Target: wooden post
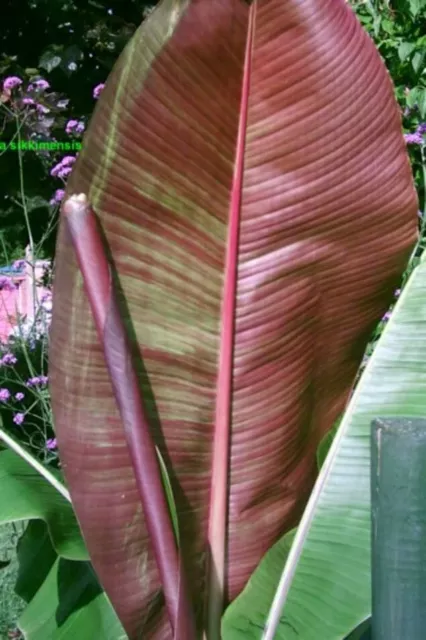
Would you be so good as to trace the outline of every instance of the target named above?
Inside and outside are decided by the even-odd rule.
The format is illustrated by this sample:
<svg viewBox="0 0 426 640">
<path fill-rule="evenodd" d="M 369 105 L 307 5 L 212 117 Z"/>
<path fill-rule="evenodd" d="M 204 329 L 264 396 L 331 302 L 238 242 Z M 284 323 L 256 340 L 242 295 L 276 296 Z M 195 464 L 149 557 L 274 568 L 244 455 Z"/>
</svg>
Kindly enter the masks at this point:
<svg viewBox="0 0 426 640">
<path fill-rule="evenodd" d="M 425 640 L 426 636 L 426 419 L 389 418 L 375 420 L 372 425 L 372 453 L 371 476 L 372 511 L 372 640 Z"/>
</svg>

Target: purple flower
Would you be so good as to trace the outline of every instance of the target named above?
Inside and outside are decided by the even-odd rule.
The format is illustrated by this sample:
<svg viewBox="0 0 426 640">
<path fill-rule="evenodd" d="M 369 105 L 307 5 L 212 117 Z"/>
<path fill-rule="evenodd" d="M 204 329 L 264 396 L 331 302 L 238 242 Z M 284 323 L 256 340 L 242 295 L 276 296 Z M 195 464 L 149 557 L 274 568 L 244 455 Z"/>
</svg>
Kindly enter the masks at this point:
<svg viewBox="0 0 426 640">
<path fill-rule="evenodd" d="M 23 80 L 16 76 L 10 76 L 5 79 L 3 83 L 3 90 L 6 91 L 10 90 L 22 84 Z"/>
<path fill-rule="evenodd" d="M 24 393 L 20 392 L 19 392 L 15 394 L 15 399 L 18 401 L 20 401 L 24 399 L 25 395 Z"/>
<path fill-rule="evenodd" d="M 66 178 L 72 171 L 72 167 L 64 167 L 58 172 L 57 176 L 62 179 Z"/>
<path fill-rule="evenodd" d="M 15 284 L 9 277 L 5 276 L 0 276 L 0 290 L 13 291 L 17 288 Z"/>
<path fill-rule="evenodd" d="M 420 145 L 423 144 L 423 137 L 416 132 L 417 133 L 404 134 L 404 137 L 406 144 L 416 144 Z"/>
<path fill-rule="evenodd" d="M 33 81 L 33 83 L 32 83 L 37 89 L 41 90 L 45 90 L 49 88 L 50 88 L 50 84 L 45 80 L 44 79 L 40 79 L 40 80 Z"/>
<path fill-rule="evenodd" d="M 65 193 L 66 192 L 62 189 L 57 189 L 53 197 L 50 201 L 50 204 L 53 205 L 58 204 L 63 200 Z"/>
<path fill-rule="evenodd" d="M 418 127 L 416 131 L 416 133 L 422 135 L 426 134 L 426 121 L 425 123 L 421 123 Z"/>
<path fill-rule="evenodd" d="M 20 260 L 16 260 L 13 264 L 13 269 L 20 270 L 24 268 L 26 263 L 25 259 L 18 259 Z"/>
<path fill-rule="evenodd" d="M 389 320 L 391 316 L 391 312 L 389 311 L 387 311 L 384 315 L 382 319 L 383 322 L 385 322 Z"/>
<path fill-rule="evenodd" d="M 50 109 L 41 104 L 37 104 L 36 107 L 36 108 L 39 113 L 46 114 L 50 112 Z"/>
<path fill-rule="evenodd" d="M 66 125 L 65 129 L 67 134 L 70 134 L 77 126 L 79 124 L 77 120 L 69 120 Z"/>
<path fill-rule="evenodd" d="M 65 156 L 61 161 L 62 166 L 69 166 L 73 164 L 76 160 L 76 156 Z"/>
<path fill-rule="evenodd" d="M 69 120 L 67 124 L 65 129 L 67 134 L 76 133 L 81 133 L 85 130 L 85 126 L 83 122 L 75 120 Z"/>
<path fill-rule="evenodd" d="M 76 156 L 65 156 L 58 164 L 54 166 L 50 173 L 53 177 L 65 177 L 71 170 L 70 166 L 76 161 Z M 70 169 L 65 174 L 63 173 L 65 169 Z"/>
<path fill-rule="evenodd" d="M 67 107 L 69 102 L 69 99 L 64 99 L 57 102 L 57 106 L 59 109 L 63 109 Z"/>
<path fill-rule="evenodd" d="M 0 391 L 0 402 L 7 402 L 9 399 L 11 395 L 9 390 L 6 388 L 1 388 Z"/>
<path fill-rule="evenodd" d="M 36 376 L 31 378 L 27 380 L 26 386 L 29 387 L 40 385 L 47 384 L 48 380 L 48 376 L 44 376 L 42 375 L 40 376 Z"/>
<path fill-rule="evenodd" d="M 396 289 L 398 290 L 395 290 L 394 294 L 396 298 L 399 297 L 401 293 L 401 289 Z"/>
<path fill-rule="evenodd" d="M 53 439 L 49 439 L 46 441 L 46 445 L 47 449 L 52 450 L 56 448 L 57 448 L 57 442 L 56 438 L 51 438 Z"/>
<path fill-rule="evenodd" d="M 22 103 L 26 105 L 34 105 L 35 103 L 33 99 L 31 98 L 26 97 L 22 99 Z"/>
<path fill-rule="evenodd" d="M 105 86 L 105 84 L 103 83 L 101 83 L 94 88 L 93 93 L 93 97 L 96 99 L 98 99 L 101 93 Z"/>
<path fill-rule="evenodd" d="M 13 365 L 17 363 L 17 358 L 11 353 L 7 353 L 1 358 L 0 363 L 0 364 L 5 365 Z"/>
<path fill-rule="evenodd" d="M 22 413 L 16 413 L 13 418 L 13 422 L 18 425 L 20 425 L 23 423 L 25 415 Z"/>
</svg>

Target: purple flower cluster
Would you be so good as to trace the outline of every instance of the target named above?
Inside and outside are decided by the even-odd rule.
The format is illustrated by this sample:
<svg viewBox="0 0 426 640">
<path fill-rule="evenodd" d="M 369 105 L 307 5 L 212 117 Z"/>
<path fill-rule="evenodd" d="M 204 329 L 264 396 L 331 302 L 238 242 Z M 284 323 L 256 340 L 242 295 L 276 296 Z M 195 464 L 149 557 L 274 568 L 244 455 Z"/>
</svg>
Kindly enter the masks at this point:
<svg viewBox="0 0 426 640">
<path fill-rule="evenodd" d="M 65 156 L 58 164 L 54 166 L 50 173 L 52 177 L 66 178 L 72 170 L 72 166 L 76 160 L 76 156 Z"/>
<path fill-rule="evenodd" d="M 48 439 L 46 442 L 46 448 L 50 450 L 52 450 L 57 448 L 57 442 L 56 438 L 51 438 L 53 439 Z"/>
<path fill-rule="evenodd" d="M 40 80 L 33 81 L 28 87 L 28 91 L 36 90 L 43 91 L 50 88 L 50 84 L 45 80 L 43 79 L 38 79 Z"/>
<path fill-rule="evenodd" d="M 40 385 L 44 385 L 48 383 L 48 376 L 40 375 L 42 376 L 36 376 L 31 378 L 26 382 L 26 386 L 29 387 L 35 387 Z"/>
<path fill-rule="evenodd" d="M 54 194 L 49 203 L 53 206 L 59 204 L 63 199 L 65 194 L 65 190 L 63 189 L 57 189 Z"/>
<path fill-rule="evenodd" d="M 0 365 L 13 365 L 17 363 L 17 359 L 14 354 L 10 353 L 6 353 L 0 360 Z"/>
<path fill-rule="evenodd" d="M 426 122 L 418 125 L 417 129 L 414 133 L 404 134 L 404 137 L 406 144 L 412 144 L 421 145 L 425 142 L 423 137 L 426 133 Z"/>
<path fill-rule="evenodd" d="M 0 391 L 0 402 L 6 402 L 10 399 L 11 395 L 9 390 L 6 388 L 1 388 Z"/>
<path fill-rule="evenodd" d="M 3 90 L 6 91 L 10 91 L 16 87 L 21 85 L 23 83 L 22 79 L 16 76 L 10 76 L 5 79 L 3 83 Z"/>
<path fill-rule="evenodd" d="M 98 99 L 101 93 L 105 86 L 104 82 L 96 86 L 93 91 L 93 97 L 96 99 Z"/>
<path fill-rule="evenodd" d="M 37 98 L 43 92 L 50 88 L 50 84 L 43 78 L 39 78 L 30 82 L 25 91 L 26 94 L 31 93 Z M 25 95 L 19 98 L 18 103 L 19 105 L 35 107 L 38 113 L 43 114 L 49 113 L 51 110 L 44 105 L 38 103 L 29 95 Z M 21 86 L 23 84 L 23 80 L 16 76 L 8 76 L 3 83 L 3 91 L 9 98 L 11 95 L 11 91 L 16 88 Z"/>
<path fill-rule="evenodd" d="M 65 130 L 67 134 L 75 134 L 77 135 L 83 133 L 85 129 L 85 125 L 84 122 L 75 120 L 69 120 L 66 125 Z"/>
<path fill-rule="evenodd" d="M 10 400 L 11 396 L 9 389 L 5 388 L 0 388 L 0 403 L 6 403 Z M 13 421 L 16 425 L 20 425 L 24 422 L 25 414 L 21 412 L 14 414 Z M 24 394 L 19 392 L 15 394 L 15 399 L 19 401 L 24 398 Z"/>
<path fill-rule="evenodd" d="M 1 388 L 0 391 L 0 402 L 6 402 L 11 398 L 11 394 L 8 388 Z M 21 401 L 25 398 L 25 394 L 21 392 L 17 392 L 14 397 L 16 401 Z"/>
</svg>

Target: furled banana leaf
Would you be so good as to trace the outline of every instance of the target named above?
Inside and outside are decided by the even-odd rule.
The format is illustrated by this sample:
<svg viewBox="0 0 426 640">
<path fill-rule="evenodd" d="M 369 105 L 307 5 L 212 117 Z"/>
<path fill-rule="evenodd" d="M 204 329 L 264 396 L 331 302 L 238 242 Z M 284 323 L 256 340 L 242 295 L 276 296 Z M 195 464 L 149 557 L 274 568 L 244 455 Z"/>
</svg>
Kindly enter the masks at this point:
<svg viewBox="0 0 426 640">
<path fill-rule="evenodd" d="M 67 194 L 86 194 L 98 220 L 109 253 L 151 433 L 167 465 L 179 519 L 180 546 L 199 630 L 203 624 L 203 601 L 209 589 L 210 617 L 209 640 L 216 640 L 221 607 L 239 594 L 262 556 L 281 535 L 297 524 L 315 479 L 317 443 L 344 408 L 371 329 L 388 306 L 417 234 L 417 203 L 391 82 L 376 50 L 344 0 L 259 0 L 249 5 L 240 0 L 163 0 L 132 38 L 107 81 L 67 188 Z M 169 640 L 176 633 L 165 612 L 163 592 L 146 516 L 139 498 L 135 473 L 114 395 L 104 353 L 114 351 L 114 317 L 104 308 L 107 330 L 99 335 L 92 314 L 93 292 L 88 296 L 64 214 L 58 238 L 50 360 L 52 402 L 60 454 L 73 502 L 94 567 L 130 638 Z M 100 258 L 95 250 L 85 256 L 93 273 Z M 109 289 L 100 277 L 101 298 Z"/>
</svg>

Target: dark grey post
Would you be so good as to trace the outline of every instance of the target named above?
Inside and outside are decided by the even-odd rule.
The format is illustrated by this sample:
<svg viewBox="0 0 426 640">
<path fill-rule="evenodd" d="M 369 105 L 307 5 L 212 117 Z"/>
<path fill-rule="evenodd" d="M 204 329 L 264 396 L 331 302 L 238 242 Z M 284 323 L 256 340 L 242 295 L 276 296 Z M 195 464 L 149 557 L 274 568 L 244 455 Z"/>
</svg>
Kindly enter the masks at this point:
<svg viewBox="0 0 426 640">
<path fill-rule="evenodd" d="M 426 640 L 426 418 L 424 419 L 404 419 L 400 418 L 378 419 L 372 425 L 371 487 L 372 501 L 372 640 Z"/>
</svg>

